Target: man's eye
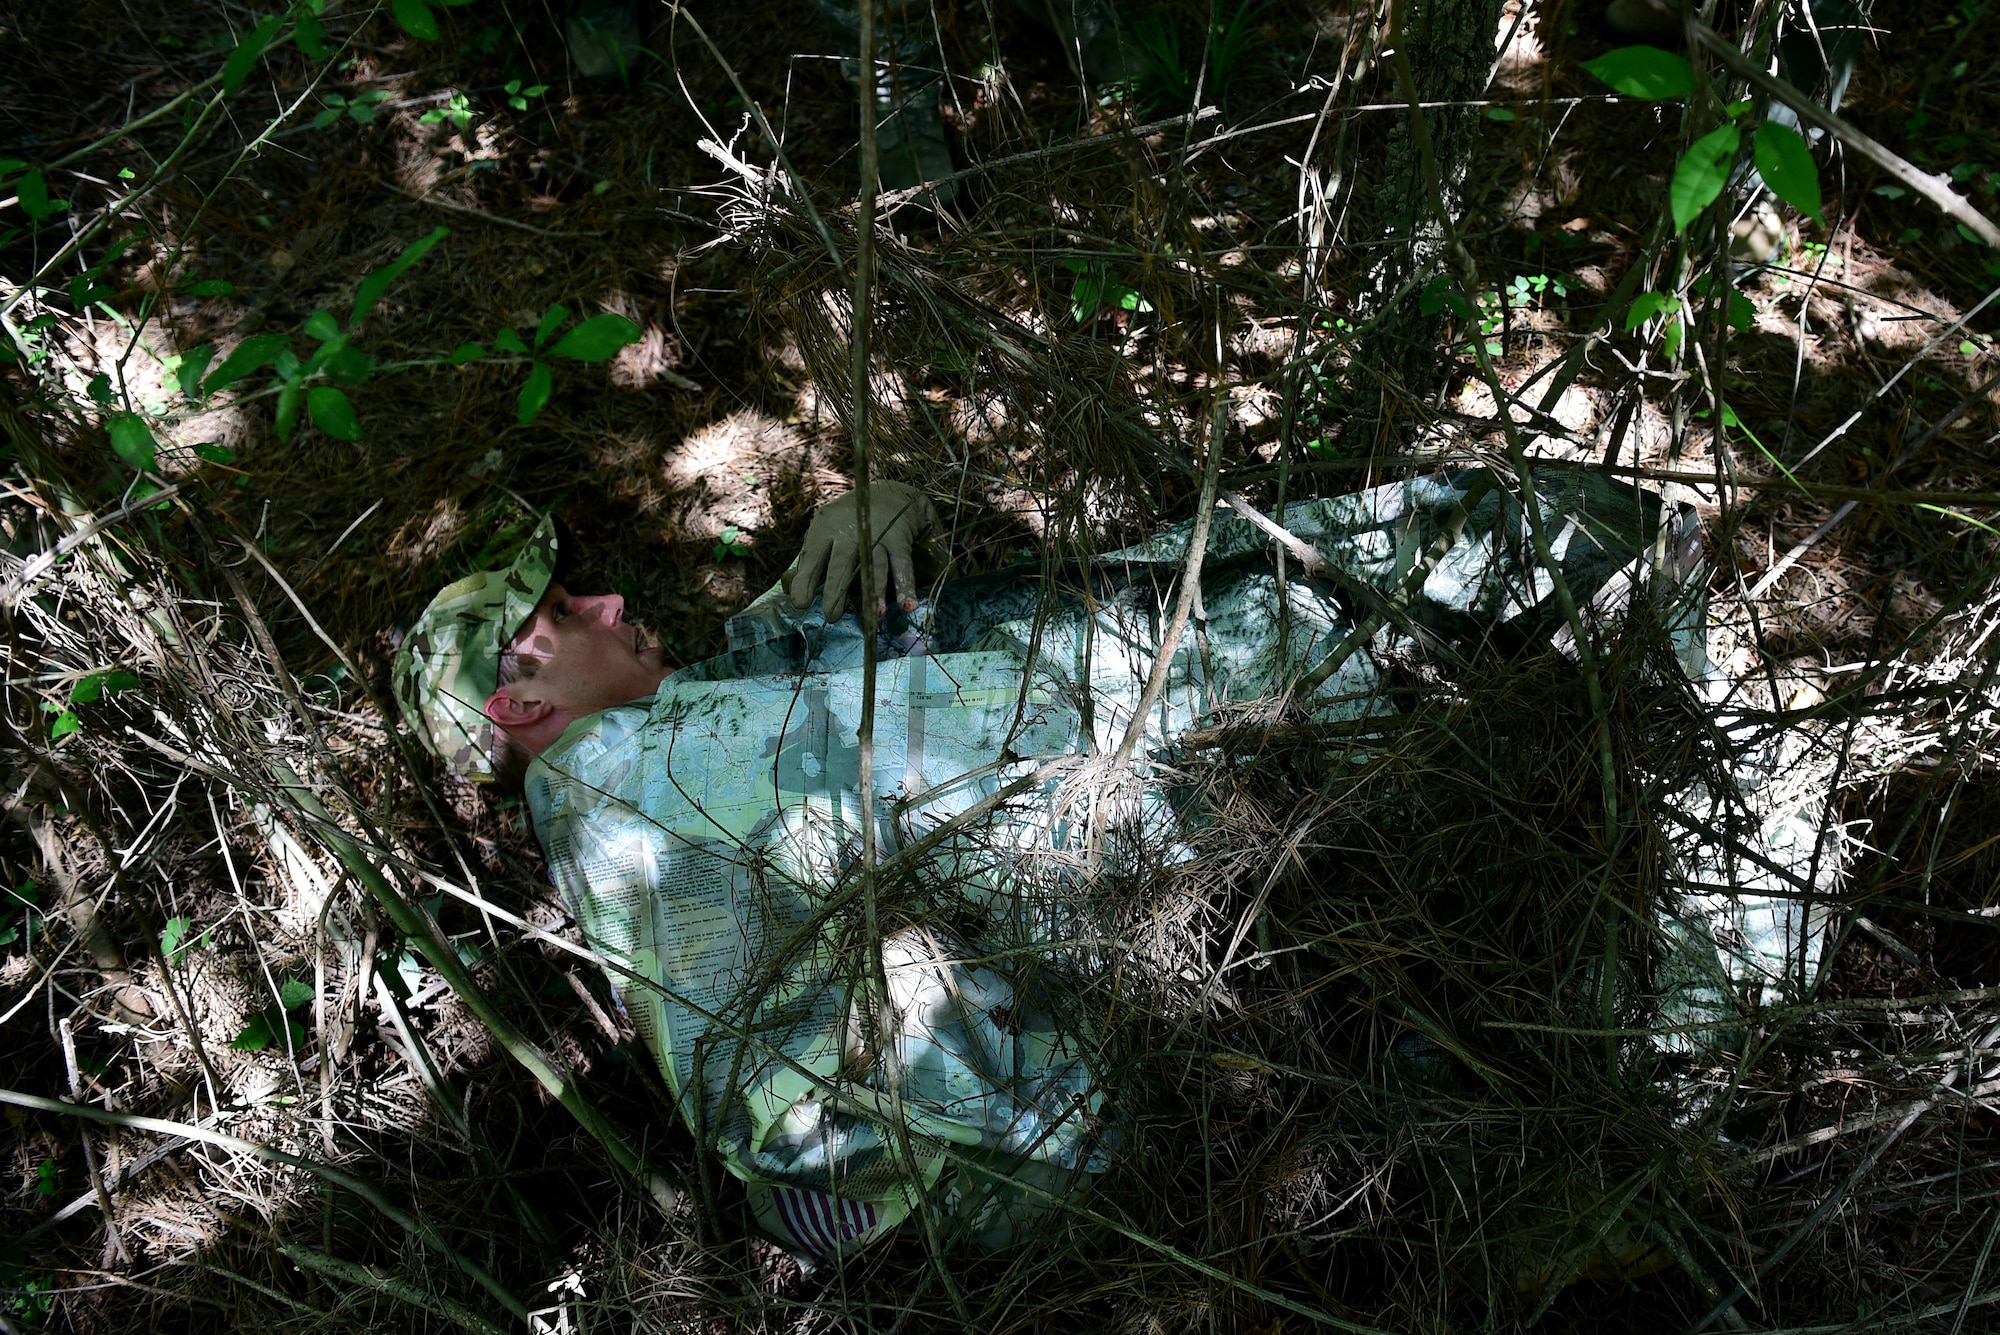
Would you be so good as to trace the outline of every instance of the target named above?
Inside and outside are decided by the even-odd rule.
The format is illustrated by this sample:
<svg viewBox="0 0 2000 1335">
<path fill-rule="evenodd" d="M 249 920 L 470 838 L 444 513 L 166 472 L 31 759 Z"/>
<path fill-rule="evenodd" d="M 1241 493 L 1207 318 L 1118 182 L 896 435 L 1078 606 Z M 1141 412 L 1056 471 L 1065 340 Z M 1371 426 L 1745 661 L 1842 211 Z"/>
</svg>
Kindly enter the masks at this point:
<svg viewBox="0 0 2000 1335">
<path fill-rule="evenodd" d="M 569 614 L 570 610 L 567 605 L 558 605 L 552 609 L 552 620 L 558 624 L 565 620 Z"/>
</svg>

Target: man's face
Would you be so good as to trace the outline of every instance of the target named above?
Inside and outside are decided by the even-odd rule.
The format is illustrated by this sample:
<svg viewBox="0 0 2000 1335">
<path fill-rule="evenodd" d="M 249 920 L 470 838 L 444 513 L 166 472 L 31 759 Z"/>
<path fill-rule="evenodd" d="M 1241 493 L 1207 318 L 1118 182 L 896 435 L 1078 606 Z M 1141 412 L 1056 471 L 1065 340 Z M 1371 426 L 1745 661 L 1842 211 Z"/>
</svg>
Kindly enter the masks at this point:
<svg viewBox="0 0 2000 1335">
<path fill-rule="evenodd" d="M 537 664 L 531 680 L 535 696 L 562 712 L 581 716 L 653 694 L 667 673 L 659 646 L 648 643 L 638 628 L 623 619 L 624 599 L 617 595 L 574 597 L 561 584 L 551 583 L 531 616 L 507 647 Z"/>
</svg>

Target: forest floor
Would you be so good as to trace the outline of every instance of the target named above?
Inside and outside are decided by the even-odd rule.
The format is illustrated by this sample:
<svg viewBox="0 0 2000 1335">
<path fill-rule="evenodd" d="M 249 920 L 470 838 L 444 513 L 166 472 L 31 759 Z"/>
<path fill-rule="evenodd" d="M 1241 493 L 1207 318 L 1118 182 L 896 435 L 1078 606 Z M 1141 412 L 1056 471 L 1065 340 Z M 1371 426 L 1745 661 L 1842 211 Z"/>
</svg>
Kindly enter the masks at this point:
<svg viewBox="0 0 2000 1335">
<path fill-rule="evenodd" d="M 785 569 L 815 505 L 849 485 L 833 268 L 756 202 L 705 139 L 769 167 L 730 70 L 780 134 L 789 166 L 829 211 L 855 195 L 855 100 L 830 27 L 807 0 L 742 0 L 700 17 L 720 58 L 664 8 L 642 11 L 649 54 L 623 81 L 576 77 L 557 8 L 484 0 L 432 11 L 437 39 L 412 38 L 385 7 L 326 6 L 331 58 L 275 46 L 211 122 L 139 118 L 207 80 L 258 17 L 240 6 L 85 0 L 0 14 L 0 152 L 41 165 L 65 209 L 36 225 L 0 202 L 0 302 L 29 365 L 9 367 L 8 600 L 47 602 L 9 621 L 7 825 L 0 862 L 0 1088 L 115 1112 L 122 1127 L 9 1106 L 0 1135 L 0 1330 L 519 1328 L 459 1262 L 326 1178 L 130 1124 L 152 1116 L 275 1145 L 367 1180 L 534 1307 L 562 1300 L 593 1329 L 1306 1329 L 1679 1330 L 1745 1278 L 1744 1329 L 1983 1329 L 2000 1188 L 1985 1068 L 2000 987 L 1992 828 L 2000 793 L 1976 729 L 1948 747 L 1891 739 L 1836 786 L 1849 883 L 1811 1023 L 1730 1066 L 1766 1120 L 1687 1150 L 1659 1199 L 1639 1143 L 1686 1125 L 1631 1121 L 1639 1096 L 1578 1079 L 1573 1104 L 1467 1100 L 1452 1131 L 1381 1128 L 1341 1092 L 1383 1070 L 1339 978 L 1288 958 L 1205 1024 L 1194 1062 L 1161 1010 L 1131 1158 L 1094 1199 L 1147 1240 L 1098 1238 L 938 1269 L 907 1239 L 842 1272 L 809 1276 L 747 1231 L 723 1184 L 663 1218 L 288 815 L 119 731 L 165 683 L 78 695 L 93 670 L 165 682 L 71 564 L 35 589 L 22 564 L 125 493 L 101 431 L 106 412 L 151 414 L 172 512 L 138 511 L 121 559 L 172 573 L 189 633 L 225 647 L 204 709 L 288 719 L 293 681 L 347 795 L 407 856 L 548 933 L 574 933 L 518 805 L 409 760 L 380 709 L 400 632 L 442 584 L 493 563 L 538 512 L 557 512 L 577 538 L 572 589 L 613 589 L 683 664 L 723 649 L 723 622 Z M 894 214 L 884 262 L 1039 340 L 1035 376 L 997 369 L 912 297 L 883 336 L 880 470 L 937 496 L 958 572 L 998 569 L 1048 546 L 1123 544 L 1190 513 L 1197 428 L 1217 379 L 1196 335 L 1226 324 L 1225 484 L 1268 506 L 1284 456 L 1294 498 L 1410 475 L 1409 457 L 1495 460 L 1494 403 L 1455 324 L 1439 399 L 1359 439 L 1343 334 L 1366 288 L 1370 247 L 1356 238 L 1400 102 L 1385 70 L 1349 79 L 1371 9 L 1281 0 L 1247 8 L 1219 112 L 1132 134 L 1183 106 L 1080 92 L 1051 33 L 1013 5 L 937 8 L 954 148 L 975 173 L 947 218 Z M 1843 697 L 1974 700 L 1963 614 L 1989 605 L 2000 501 L 1994 254 L 1851 154 L 1825 169 L 1826 225 L 1781 211 L 1768 261 L 1737 268 L 1748 312 L 1726 341 L 1722 445 L 1686 357 L 1620 318 L 1532 429 L 1534 455 L 1651 474 L 1703 515 L 1717 664 L 1754 687 L 1739 708 L 1852 724 Z M 1580 344 L 1633 264 L 1661 264 L 1663 202 L 1681 140 L 1676 110 L 1606 93 L 1580 66 L 1618 43 L 1582 0 L 1509 3 L 1463 217 L 1498 376 L 1515 393 Z M 1881 0 L 1841 114 L 1998 210 L 2000 28 L 1983 5 Z M 557 948 L 443 893 L 428 908 L 505 1012 L 685 1183 L 707 1169 L 601 977 Z M 178 390 L 196 351 L 274 333 L 308 356 L 316 311 L 345 317 L 365 276 L 441 226 L 450 232 L 388 288 L 354 339 L 372 359 L 342 384 L 359 431 L 308 410 L 282 439 L 262 378 L 202 404 Z M 1204 902 L 1212 964 L 1244 911 L 1322 776 L 1294 763 L 1234 775 L 1241 843 Z M 1546 665 L 1465 685 L 1507 732 L 1541 699 L 1553 755 L 1586 729 L 1574 681 Z M 641 336 L 600 363 L 553 358 L 547 404 L 523 421 L 539 327 L 615 311 Z M 1296 928 L 1322 879 L 1386 853 L 1387 815 L 1343 845 L 1315 813 L 1310 866 L 1273 904 Z M 1571 1266 L 1547 1272 L 1507 1223 L 1539 1193 L 1602 1229 Z M 1148 454 L 1104 423 L 1123 404 L 1168 444 Z M 126 219 L 43 272 L 55 249 L 102 215 Z M 1162 10 L 1193 54 L 1208 7 Z M 1332 238 L 1316 256 L 1300 233 L 1315 200 Z M 113 943 L 87 965 L 86 918 Z"/>
</svg>

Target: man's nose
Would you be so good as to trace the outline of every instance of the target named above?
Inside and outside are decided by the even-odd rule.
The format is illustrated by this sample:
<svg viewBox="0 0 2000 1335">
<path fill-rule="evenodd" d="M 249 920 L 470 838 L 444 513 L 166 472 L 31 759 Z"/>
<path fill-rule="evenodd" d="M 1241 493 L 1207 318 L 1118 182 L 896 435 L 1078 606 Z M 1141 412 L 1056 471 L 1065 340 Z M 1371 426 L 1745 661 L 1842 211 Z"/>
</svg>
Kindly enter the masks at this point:
<svg viewBox="0 0 2000 1335">
<path fill-rule="evenodd" d="M 617 625 L 622 618 L 624 599 L 620 594 L 592 596 L 577 600 L 585 605 L 587 611 L 607 625 Z"/>
</svg>

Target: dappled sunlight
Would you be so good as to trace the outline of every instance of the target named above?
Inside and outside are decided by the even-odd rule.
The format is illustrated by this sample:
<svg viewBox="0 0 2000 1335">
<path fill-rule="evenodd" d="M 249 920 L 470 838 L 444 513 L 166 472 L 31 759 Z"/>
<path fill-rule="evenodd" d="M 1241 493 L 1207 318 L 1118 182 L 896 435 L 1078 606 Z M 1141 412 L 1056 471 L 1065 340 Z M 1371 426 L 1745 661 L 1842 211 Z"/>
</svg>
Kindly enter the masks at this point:
<svg viewBox="0 0 2000 1335">
<path fill-rule="evenodd" d="M 457 544 L 464 535 L 466 517 L 462 504 L 456 497 L 447 495 L 436 499 L 427 510 L 414 512 L 398 529 L 388 542 L 385 553 L 393 565 L 403 569 L 427 569 L 444 553 Z"/>
<path fill-rule="evenodd" d="M 690 532 L 713 538 L 729 525 L 754 533 L 768 525 L 772 515 L 772 488 L 784 475 L 796 473 L 806 453 L 804 437 L 794 428 L 754 409 L 741 409 L 694 432 L 668 451 L 661 477 L 676 494 L 692 500 L 684 523 Z"/>
</svg>

